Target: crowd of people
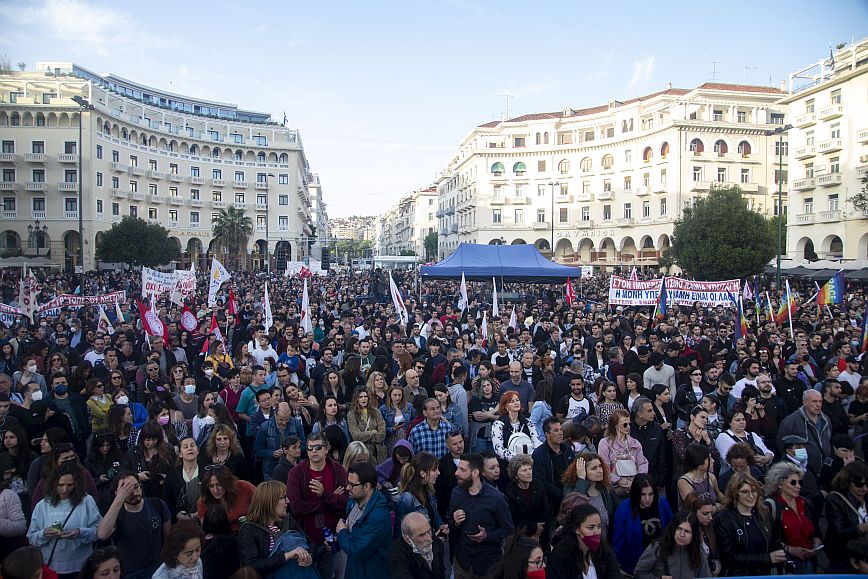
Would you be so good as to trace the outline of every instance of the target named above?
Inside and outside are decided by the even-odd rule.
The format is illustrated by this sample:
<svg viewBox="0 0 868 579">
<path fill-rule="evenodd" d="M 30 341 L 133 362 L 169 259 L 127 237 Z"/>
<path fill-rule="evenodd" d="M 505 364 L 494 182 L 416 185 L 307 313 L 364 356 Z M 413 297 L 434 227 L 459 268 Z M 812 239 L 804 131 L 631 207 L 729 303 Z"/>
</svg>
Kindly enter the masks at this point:
<svg viewBox="0 0 868 579">
<path fill-rule="evenodd" d="M 409 315 L 406 320 L 393 308 L 383 271 L 336 271 L 307 279 L 312 332 L 302 324 L 302 278 L 237 271 L 208 308 L 207 276 L 200 274 L 191 307 L 199 326 L 191 331 L 181 325 L 182 308 L 167 296 L 143 296 L 137 272 L 90 272 L 84 280 L 62 274 L 39 275 L 39 304 L 75 289 L 89 296 L 125 289 L 126 297 L 106 329 L 94 307 L 67 308 L 0 328 L 0 555 L 3 579 L 141 579 L 308 578 L 331 579 L 539 579 L 692 578 L 767 574 L 868 573 L 868 465 L 863 460 L 862 436 L 868 423 L 868 357 L 862 353 L 866 288 L 851 284 L 843 304 L 819 308 L 810 302 L 811 288 L 793 280 L 798 306 L 789 325 L 747 306 L 748 330 L 742 335 L 735 310 L 718 307 L 671 307 L 659 317 L 646 308 L 608 307 L 606 275 L 583 280 L 577 302 L 565 303 L 562 286 L 512 284 L 513 296 L 493 316 L 490 285 L 470 283 L 467 307 L 459 310 L 457 282 L 419 282 L 412 272 L 394 272 Z M 144 334 L 136 299 L 161 318 L 166 335 Z M 0 288 L 4 303 L 16 306 L 18 273 L 3 269 Z M 272 317 L 262 311 L 267 283 Z"/>
</svg>

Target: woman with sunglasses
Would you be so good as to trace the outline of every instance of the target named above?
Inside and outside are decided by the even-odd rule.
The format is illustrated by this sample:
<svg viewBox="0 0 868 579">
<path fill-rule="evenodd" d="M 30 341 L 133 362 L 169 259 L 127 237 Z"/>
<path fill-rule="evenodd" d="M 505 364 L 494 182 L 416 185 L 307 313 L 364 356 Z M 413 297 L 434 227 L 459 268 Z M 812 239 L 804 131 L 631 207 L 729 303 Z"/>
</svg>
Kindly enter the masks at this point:
<svg viewBox="0 0 868 579">
<path fill-rule="evenodd" d="M 690 421 L 690 413 L 693 408 L 700 404 L 704 393 L 701 387 L 703 376 L 702 370 L 693 366 L 689 373 L 689 383 L 685 384 L 679 386 L 676 394 L 674 402 L 677 414 L 679 428 Z"/>
<path fill-rule="evenodd" d="M 176 364 L 169 370 L 169 386 L 172 393 L 177 394 L 183 392 L 183 381 L 186 374 L 186 366 L 183 364 Z"/>
<path fill-rule="evenodd" d="M 868 464 L 857 460 L 844 466 L 832 481 L 830 494 L 826 495 L 825 510 L 828 526 L 824 539 L 825 549 L 831 563 L 828 573 L 850 573 L 845 545 L 848 541 L 861 539 L 868 535 L 868 520 L 866 500 L 868 493 Z"/>
<path fill-rule="evenodd" d="M 206 510 L 212 505 L 219 504 L 226 509 L 232 531 L 237 533 L 241 525 L 240 518 L 247 516 L 252 498 L 256 489 L 251 483 L 237 478 L 223 465 L 214 464 L 204 467 L 200 473 L 201 487 L 201 494 L 197 502 L 197 509 L 196 513 L 200 521 L 204 518 Z"/>
<path fill-rule="evenodd" d="M 794 562 L 796 574 L 814 574 L 817 552 L 815 548 L 822 544 L 819 528 L 815 523 L 810 505 L 800 494 L 803 474 L 801 469 L 790 461 L 775 463 L 765 475 L 765 493 L 767 497 L 765 503 L 771 513 L 770 519 L 773 533 L 781 539 L 789 559 Z"/>
<path fill-rule="evenodd" d="M 70 373 L 69 365 L 65 356 L 59 352 L 55 352 L 49 356 L 47 364 L 48 364 L 45 376 L 50 376 L 56 373 L 62 373 L 68 376 Z"/>
<path fill-rule="evenodd" d="M 105 385 L 101 379 L 95 378 L 91 378 L 85 385 L 84 397 L 91 416 L 92 433 L 98 433 L 104 431 L 108 425 L 108 413 L 113 404 L 112 398 L 106 394 Z"/>
</svg>

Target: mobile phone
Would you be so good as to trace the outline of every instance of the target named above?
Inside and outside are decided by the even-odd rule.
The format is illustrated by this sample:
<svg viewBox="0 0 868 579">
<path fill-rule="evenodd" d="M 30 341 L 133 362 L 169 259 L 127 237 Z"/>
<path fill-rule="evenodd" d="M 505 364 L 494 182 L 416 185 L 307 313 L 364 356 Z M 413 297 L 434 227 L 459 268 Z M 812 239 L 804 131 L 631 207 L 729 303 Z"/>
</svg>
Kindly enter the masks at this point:
<svg viewBox="0 0 868 579">
<path fill-rule="evenodd" d="M 824 549 L 825 545 L 823 544 L 822 544 L 810 550 L 813 552 L 816 552 L 821 550 Z"/>
</svg>

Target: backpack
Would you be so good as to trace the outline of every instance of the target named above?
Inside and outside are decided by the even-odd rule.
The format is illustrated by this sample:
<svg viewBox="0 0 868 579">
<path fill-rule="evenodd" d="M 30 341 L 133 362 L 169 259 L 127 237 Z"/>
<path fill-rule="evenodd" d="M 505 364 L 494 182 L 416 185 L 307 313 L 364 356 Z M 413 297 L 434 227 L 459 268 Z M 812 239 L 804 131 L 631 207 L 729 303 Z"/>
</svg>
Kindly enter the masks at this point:
<svg viewBox="0 0 868 579">
<path fill-rule="evenodd" d="M 510 435 L 507 444 L 507 449 L 513 456 L 523 454 L 529 455 L 534 451 L 534 446 L 532 440 L 529 435 L 522 431 L 519 430 Z"/>
</svg>

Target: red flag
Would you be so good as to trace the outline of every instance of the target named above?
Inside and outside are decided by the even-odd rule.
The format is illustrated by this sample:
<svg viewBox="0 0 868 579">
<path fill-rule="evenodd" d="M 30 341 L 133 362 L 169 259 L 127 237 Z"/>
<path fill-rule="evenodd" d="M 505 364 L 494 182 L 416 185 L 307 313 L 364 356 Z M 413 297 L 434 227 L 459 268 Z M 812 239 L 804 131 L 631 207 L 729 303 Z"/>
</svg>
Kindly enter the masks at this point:
<svg viewBox="0 0 868 579">
<path fill-rule="evenodd" d="M 310 278 L 313 275 L 309 268 L 305 266 L 302 266 L 301 271 L 300 269 L 299 275 L 302 279 L 306 278 Z"/>
<path fill-rule="evenodd" d="M 217 323 L 216 316 L 215 314 L 212 314 L 212 318 L 210 327 L 208 332 L 208 336 L 213 333 L 218 341 L 221 342 L 224 354 L 226 353 L 226 345 L 221 332 Z M 199 355 L 207 355 L 209 343 L 206 335 L 202 348 Z"/>
<path fill-rule="evenodd" d="M 633 267 L 630 273 L 629 279 L 632 280 L 638 280 L 638 275 L 637 268 Z"/>
<path fill-rule="evenodd" d="M 137 306 L 141 317 L 142 327 L 145 332 L 149 335 L 162 337 L 165 345 L 168 346 L 168 340 L 167 327 L 159 317 L 154 308 L 148 310 L 140 300 L 136 300 Z"/>
<path fill-rule="evenodd" d="M 236 316 L 236 324 L 237 322 L 237 307 L 234 294 L 234 289 L 230 288 L 229 297 L 227 308 L 227 314 L 231 314 Z"/>
<path fill-rule="evenodd" d="M 196 317 L 192 312 L 186 304 L 182 310 L 180 322 L 182 327 L 189 332 L 194 332 L 198 327 L 198 323 Z"/>
<path fill-rule="evenodd" d="M 568 306 L 572 306 L 576 299 L 576 295 L 572 285 L 569 276 L 566 285 L 565 298 Z"/>
</svg>

